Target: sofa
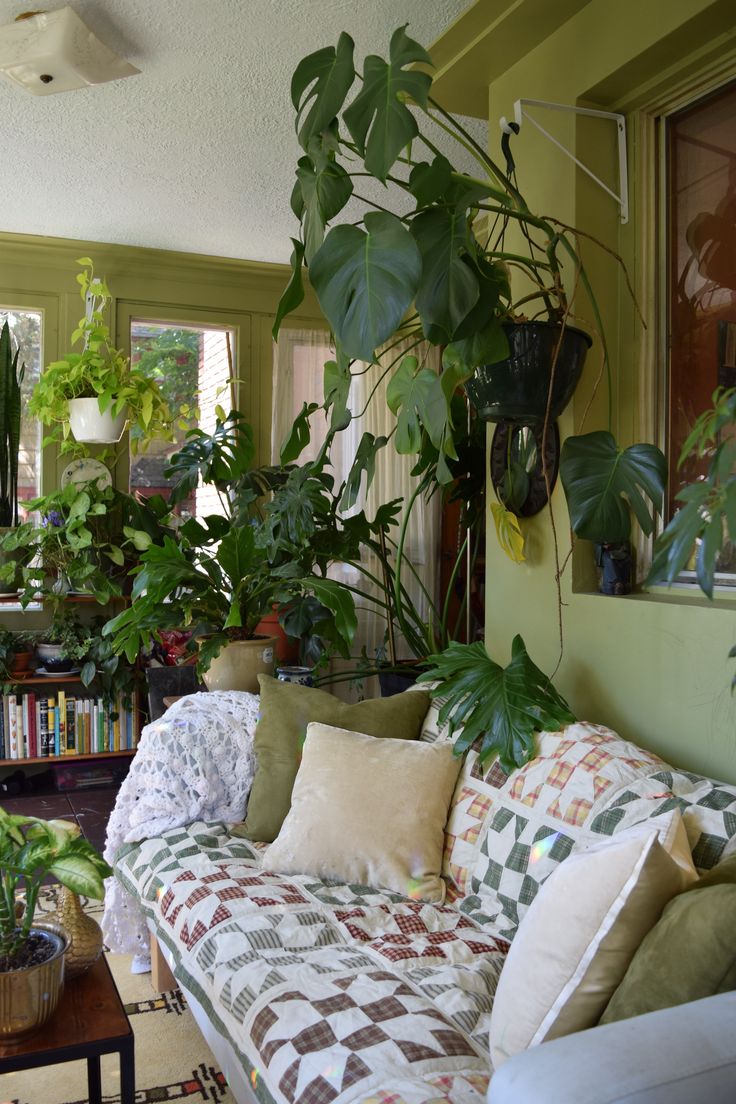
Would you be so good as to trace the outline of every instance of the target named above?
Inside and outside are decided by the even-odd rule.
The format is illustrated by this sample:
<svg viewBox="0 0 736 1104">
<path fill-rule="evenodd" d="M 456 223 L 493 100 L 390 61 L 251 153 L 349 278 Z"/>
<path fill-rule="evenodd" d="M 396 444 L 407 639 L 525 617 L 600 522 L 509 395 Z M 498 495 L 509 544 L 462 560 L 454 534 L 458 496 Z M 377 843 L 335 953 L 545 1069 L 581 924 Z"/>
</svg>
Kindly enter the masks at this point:
<svg viewBox="0 0 736 1104">
<path fill-rule="evenodd" d="M 379 886 L 269 870 L 262 859 L 268 845 L 244 838 L 226 796 L 231 768 L 221 765 L 213 783 L 220 805 L 199 802 L 206 816 L 142 837 L 133 829 L 113 855 L 118 888 L 138 910 L 173 973 L 240 1104 L 445 1104 L 480 1104 L 487 1096 L 496 1104 L 563 1100 L 547 1085 L 548 1095 L 517 1095 L 516 1071 L 527 1055 L 511 1058 L 495 1089 L 488 1041 L 494 997 L 511 946 L 542 888 L 568 858 L 674 810 L 681 818 L 694 867 L 705 872 L 736 851 L 736 788 L 673 767 L 598 724 L 575 723 L 556 733 L 539 733 L 536 758 L 507 775 L 496 761 L 481 763 L 473 749 L 463 757 L 449 806 L 441 862 L 445 901 L 432 903 Z M 135 808 L 144 782 L 147 747 L 153 763 L 165 745 L 170 777 L 185 776 L 192 763 L 193 726 L 185 724 L 192 698 L 174 704 L 154 731 L 144 731 L 141 762 L 128 779 L 127 808 Z M 435 701 L 429 706 L 418 738 L 427 745 L 448 741 Z M 243 742 L 239 765 L 253 754 L 251 729 L 233 724 L 226 739 Z M 197 695 L 196 709 L 218 711 L 218 695 Z M 529 1057 L 576 1041 L 570 1036 L 528 1050 Z M 209 819 L 206 811 L 227 808 L 227 818 Z M 579 1035 L 621 1029 L 615 1024 Z M 560 933 L 551 929 L 546 935 L 552 945 Z"/>
</svg>

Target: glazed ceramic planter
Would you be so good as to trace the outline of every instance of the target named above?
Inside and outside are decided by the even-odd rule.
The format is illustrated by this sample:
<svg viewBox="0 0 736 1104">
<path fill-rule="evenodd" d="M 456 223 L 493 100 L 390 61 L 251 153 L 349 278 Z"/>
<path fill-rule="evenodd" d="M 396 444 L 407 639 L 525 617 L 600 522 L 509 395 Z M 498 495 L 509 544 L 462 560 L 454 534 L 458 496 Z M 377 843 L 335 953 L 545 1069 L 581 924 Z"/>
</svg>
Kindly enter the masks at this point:
<svg viewBox="0 0 736 1104">
<path fill-rule="evenodd" d="M 560 339 L 560 325 L 547 322 L 504 323 L 504 330 L 508 339 L 510 352 L 508 359 L 492 364 L 479 366 L 463 387 L 481 419 L 493 422 L 506 421 L 524 425 L 533 425 L 544 421 L 547 403 L 553 358 Z M 566 326 L 557 358 L 550 410 L 550 421 L 556 420 L 570 401 L 581 375 L 587 351 L 593 341 L 586 333 L 571 326 Z"/>
<path fill-rule="evenodd" d="M 4 1044 L 41 1027 L 51 1016 L 56 1008 L 63 988 L 64 978 L 64 954 L 67 944 L 66 936 L 56 926 L 38 923 L 32 926 L 31 933 L 41 933 L 54 945 L 54 952 L 45 962 L 22 969 L 0 972 L 0 1042 Z"/>
<path fill-rule="evenodd" d="M 275 649 L 278 642 L 275 636 L 269 637 L 258 637 L 248 640 L 229 642 L 212 661 L 208 671 L 204 674 L 203 679 L 208 690 L 235 690 L 259 693 L 258 674 L 273 675 L 275 654 Z"/>
<path fill-rule="evenodd" d="M 42 667 L 46 670 L 56 672 L 61 674 L 72 670 L 74 666 L 74 661 L 66 656 L 62 645 L 45 643 L 41 642 L 36 645 L 36 653 Z"/>
<path fill-rule="evenodd" d="M 113 417 L 109 407 L 104 413 L 100 412 L 98 398 L 77 398 L 69 401 L 69 421 L 72 433 L 77 441 L 87 443 L 115 443 L 119 441 L 125 428 L 126 416 L 125 411 Z"/>
</svg>

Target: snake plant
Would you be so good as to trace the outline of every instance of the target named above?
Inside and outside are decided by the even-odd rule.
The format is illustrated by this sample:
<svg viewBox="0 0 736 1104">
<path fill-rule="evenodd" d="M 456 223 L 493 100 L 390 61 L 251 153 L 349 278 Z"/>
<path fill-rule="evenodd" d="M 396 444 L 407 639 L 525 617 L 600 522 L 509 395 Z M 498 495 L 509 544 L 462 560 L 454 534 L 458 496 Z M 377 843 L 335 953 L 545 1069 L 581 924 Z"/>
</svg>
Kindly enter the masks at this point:
<svg viewBox="0 0 736 1104">
<path fill-rule="evenodd" d="M 13 352 L 9 325 L 7 319 L 0 332 L 0 527 L 16 526 L 18 522 L 18 467 L 21 421 L 21 385 L 25 368 L 24 363 L 18 370 L 19 348 Z"/>
</svg>

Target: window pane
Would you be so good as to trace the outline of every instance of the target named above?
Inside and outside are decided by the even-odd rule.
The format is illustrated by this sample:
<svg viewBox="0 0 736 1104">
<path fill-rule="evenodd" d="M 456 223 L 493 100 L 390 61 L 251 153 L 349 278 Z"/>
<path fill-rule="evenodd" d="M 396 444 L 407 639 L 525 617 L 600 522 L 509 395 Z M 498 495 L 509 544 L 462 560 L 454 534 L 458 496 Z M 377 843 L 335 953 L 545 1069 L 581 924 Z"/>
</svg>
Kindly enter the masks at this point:
<svg viewBox="0 0 736 1104">
<path fill-rule="evenodd" d="M 215 427 L 215 409 L 218 404 L 229 410 L 232 405 L 231 378 L 233 374 L 231 359 L 234 346 L 234 331 L 222 328 L 173 325 L 169 323 L 133 320 L 131 324 L 131 362 L 159 385 L 166 400 L 174 411 L 184 403 L 198 406 L 200 411 L 198 426 L 208 433 Z M 163 476 L 170 457 L 182 444 L 187 430 L 178 430 L 174 442 L 153 442 L 145 453 L 131 457 L 130 488 L 145 496 L 167 493 L 172 482 Z M 219 510 L 216 493 L 212 488 L 200 488 L 181 505 L 179 512 L 185 517 L 194 516 L 202 517 Z"/>
<path fill-rule="evenodd" d="M 712 394 L 719 386 L 736 387 L 736 82 L 668 118 L 666 126 L 668 177 L 669 263 L 669 368 L 668 451 L 670 470 L 670 517 L 676 508 L 675 495 L 684 483 L 694 481 L 707 467 L 707 458 L 701 462 L 690 460 L 678 471 L 677 463 L 681 450 L 697 416 L 712 405 Z M 727 553 L 720 570 L 736 572 L 736 558 Z"/>
<path fill-rule="evenodd" d="M 22 410 L 19 464 L 18 497 L 21 502 L 38 496 L 41 491 L 41 427 L 38 420 L 27 413 L 30 396 L 40 376 L 42 360 L 42 312 L 0 306 L 0 327 L 8 320 L 12 338 L 12 348 L 20 347 L 19 365 L 26 364 L 21 387 Z"/>
</svg>

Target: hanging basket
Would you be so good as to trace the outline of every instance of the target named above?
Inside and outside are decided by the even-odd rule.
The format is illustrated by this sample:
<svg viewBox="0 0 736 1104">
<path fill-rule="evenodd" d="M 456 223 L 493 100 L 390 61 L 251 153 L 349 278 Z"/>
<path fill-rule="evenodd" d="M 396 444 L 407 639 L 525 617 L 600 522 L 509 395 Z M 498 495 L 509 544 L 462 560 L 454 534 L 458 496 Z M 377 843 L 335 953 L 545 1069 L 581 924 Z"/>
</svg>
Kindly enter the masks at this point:
<svg viewBox="0 0 736 1104">
<path fill-rule="evenodd" d="M 526 425 L 544 422 L 553 358 L 560 339 L 560 324 L 546 322 L 504 323 L 504 330 L 508 339 L 510 354 L 507 360 L 477 367 L 473 377 L 465 382 L 465 390 L 479 417 L 490 422 L 506 421 Z M 557 358 L 549 421 L 556 420 L 570 401 L 581 375 L 587 351 L 593 342 L 588 334 L 574 327 L 566 326 Z"/>
<path fill-rule="evenodd" d="M 110 408 L 100 413 L 98 398 L 77 398 L 69 400 L 69 422 L 73 435 L 78 442 L 98 444 L 117 443 L 120 439 L 125 427 L 126 415 L 124 411 L 116 416 L 112 415 Z"/>
</svg>

